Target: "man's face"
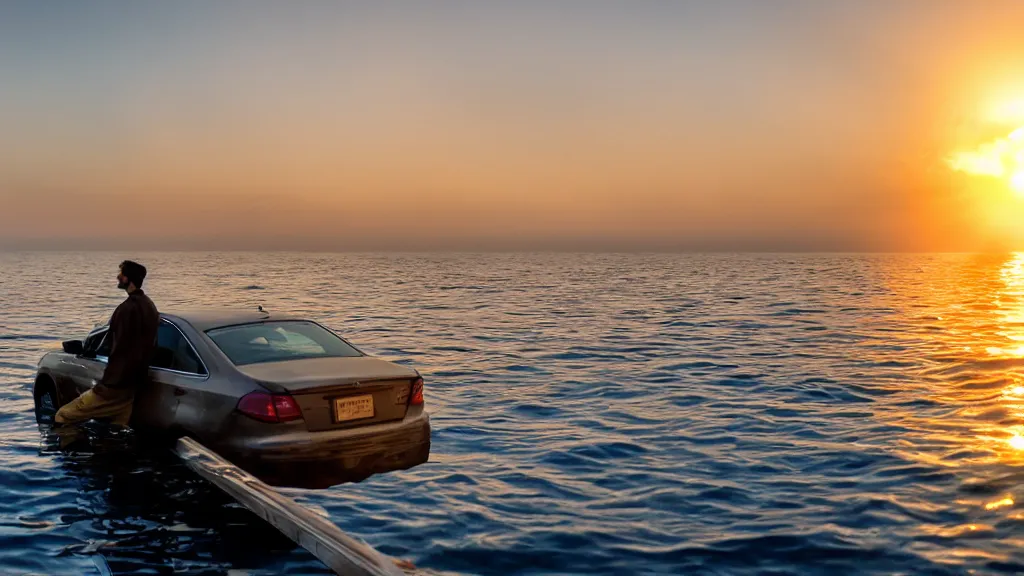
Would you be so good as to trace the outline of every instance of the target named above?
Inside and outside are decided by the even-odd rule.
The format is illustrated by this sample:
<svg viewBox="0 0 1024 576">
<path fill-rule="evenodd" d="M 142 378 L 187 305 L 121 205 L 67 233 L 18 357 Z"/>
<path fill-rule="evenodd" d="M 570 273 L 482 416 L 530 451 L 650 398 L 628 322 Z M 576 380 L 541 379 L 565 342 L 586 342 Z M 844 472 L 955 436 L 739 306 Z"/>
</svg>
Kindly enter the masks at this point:
<svg viewBox="0 0 1024 576">
<path fill-rule="evenodd" d="M 118 289 L 127 289 L 130 282 L 128 278 L 124 275 L 120 268 L 117 276 L 118 284 Z"/>
</svg>

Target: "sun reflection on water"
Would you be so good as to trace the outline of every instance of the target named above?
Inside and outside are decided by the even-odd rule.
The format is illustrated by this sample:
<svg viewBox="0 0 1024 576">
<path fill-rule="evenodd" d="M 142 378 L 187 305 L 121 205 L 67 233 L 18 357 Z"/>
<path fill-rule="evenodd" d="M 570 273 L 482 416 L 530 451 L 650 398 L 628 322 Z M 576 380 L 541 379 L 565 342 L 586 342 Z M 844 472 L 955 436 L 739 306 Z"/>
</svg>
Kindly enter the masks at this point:
<svg viewBox="0 0 1024 576">
<path fill-rule="evenodd" d="M 1013 433 L 1008 442 L 1011 447 L 1017 450 L 1024 450 L 1024 435 L 1023 437 L 1019 431 Z"/>
<path fill-rule="evenodd" d="M 900 277 L 904 304 L 932 310 L 922 313 L 928 324 L 905 339 L 932 350 L 922 374 L 928 383 L 927 393 L 939 409 L 933 411 L 908 410 L 900 412 L 899 417 L 910 432 L 900 453 L 918 461 L 973 473 L 987 466 L 1024 466 L 1024 252 L 1008 256 L 980 256 L 952 265 L 948 264 L 922 269 L 926 281 Z M 1000 498 L 974 499 L 970 505 L 992 512 L 1002 512 L 1013 506 L 1012 487 L 1006 486 Z"/>
<path fill-rule="evenodd" d="M 1024 358 L 1024 345 L 1013 345 L 1009 343 L 1024 342 L 1024 267 L 1024 254 L 1018 252 L 1000 269 L 1000 278 L 1004 287 L 997 296 L 997 306 L 996 313 L 999 326 L 998 335 L 1005 339 L 1010 345 L 988 347 L 989 355 L 1012 360 Z M 1017 365 L 1009 364 L 1006 376 L 1014 381 L 1003 392 L 1008 415 L 1016 419 L 1024 418 L 1024 387 L 1019 380 L 1021 376 L 1013 372 Z M 1009 436 L 1006 441 L 1010 448 L 1019 453 L 1024 451 L 1024 424 L 1016 424 L 1008 427 Z M 1013 505 L 1012 499 L 1006 499 L 995 503 L 1002 505 Z M 986 504 L 986 509 L 994 509 L 1001 506 L 990 507 Z"/>
<path fill-rule="evenodd" d="M 1013 506 L 1015 502 L 1011 497 L 1007 497 L 997 501 L 990 502 L 985 505 L 985 510 L 994 510 L 1002 507 Z"/>
<path fill-rule="evenodd" d="M 1012 258 L 1001 270 L 1000 275 L 1005 287 L 999 297 L 999 312 L 1003 324 L 1006 328 L 1001 334 L 1012 342 L 1024 342 L 1024 290 L 1024 253 L 1017 253 Z M 1013 354 L 1019 356 L 1024 356 L 1024 345 L 1020 345 L 1010 349 Z"/>
<path fill-rule="evenodd" d="M 1014 399 L 1024 399 L 1024 386 L 1017 385 L 1007 388 L 1004 392 L 1004 396 Z"/>
</svg>

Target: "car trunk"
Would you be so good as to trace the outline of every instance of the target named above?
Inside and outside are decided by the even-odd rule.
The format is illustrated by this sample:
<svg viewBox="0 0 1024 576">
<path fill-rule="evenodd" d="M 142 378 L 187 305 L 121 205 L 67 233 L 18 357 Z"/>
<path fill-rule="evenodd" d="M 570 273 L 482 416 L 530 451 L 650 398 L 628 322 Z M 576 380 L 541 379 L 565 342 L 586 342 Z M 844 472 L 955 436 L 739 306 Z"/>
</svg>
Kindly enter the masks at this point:
<svg viewBox="0 0 1024 576">
<path fill-rule="evenodd" d="M 303 359 L 241 366 L 239 370 L 257 381 L 272 392 L 292 394 L 298 404 L 309 431 L 318 431 L 357 427 L 399 420 L 405 417 L 412 384 L 418 375 L 414 370 L 382 360 L 366 356 L 360 357 Z"/>
</svg>

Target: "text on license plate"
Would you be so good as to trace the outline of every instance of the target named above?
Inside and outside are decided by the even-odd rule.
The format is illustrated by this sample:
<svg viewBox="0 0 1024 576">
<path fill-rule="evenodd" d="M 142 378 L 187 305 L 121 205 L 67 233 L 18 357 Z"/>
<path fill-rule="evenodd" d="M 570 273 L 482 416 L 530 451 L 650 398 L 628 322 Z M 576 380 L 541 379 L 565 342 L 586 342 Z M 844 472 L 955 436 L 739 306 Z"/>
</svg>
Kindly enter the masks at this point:
<svg viewBox="0 0 1024 576">
<path fill-rule="evenodd" d="M 364 395 L 362 396 L 348 397 L 335 399 L 335 415 L 337 422 L 374 417 L 373 395 Z"/>
</svg>

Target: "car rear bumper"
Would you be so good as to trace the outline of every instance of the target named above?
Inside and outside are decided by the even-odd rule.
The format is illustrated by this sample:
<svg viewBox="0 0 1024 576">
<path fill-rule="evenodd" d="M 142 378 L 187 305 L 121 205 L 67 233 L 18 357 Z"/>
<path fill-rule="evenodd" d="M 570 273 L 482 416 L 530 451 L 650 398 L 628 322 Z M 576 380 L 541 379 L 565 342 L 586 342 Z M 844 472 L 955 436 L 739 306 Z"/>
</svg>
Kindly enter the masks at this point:
<svg viewBox="0 0 1024 576">
<path fill-rule="evenodd" d="M 239 444 L 225 448 L 229 453 L 228 458 L 265 482 L 273 485 L 306 488 L 323 488 L 346 482 L 358 482 L 372 475 L 410 468 L 429 461 L 431 430 L 428 414 L 423 414 L 398 423 L 381 424 L 360 429 L 323 432 L 295 432 L 266 437 L 250 438 Z"/>
</svg>

